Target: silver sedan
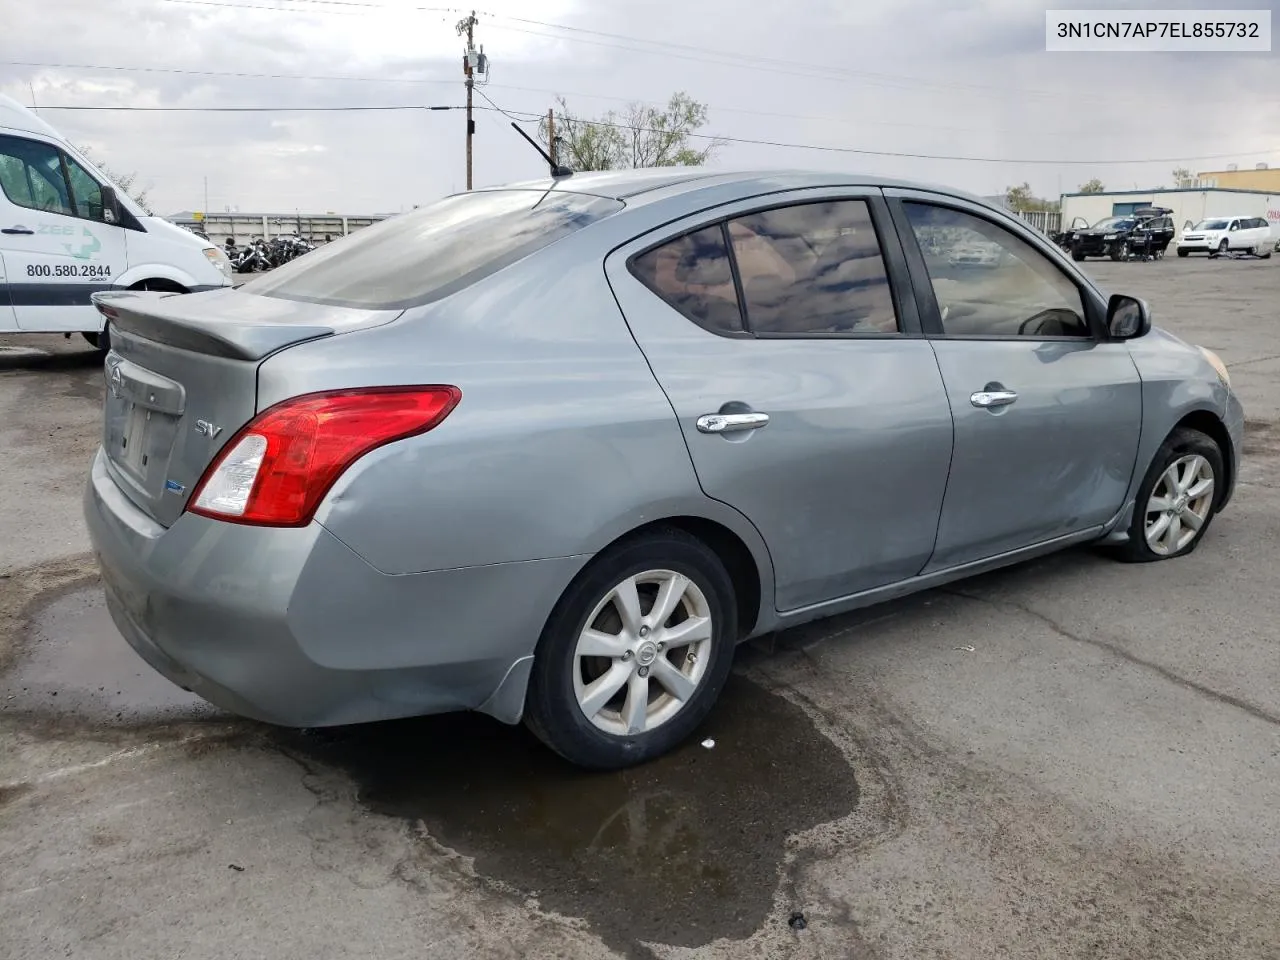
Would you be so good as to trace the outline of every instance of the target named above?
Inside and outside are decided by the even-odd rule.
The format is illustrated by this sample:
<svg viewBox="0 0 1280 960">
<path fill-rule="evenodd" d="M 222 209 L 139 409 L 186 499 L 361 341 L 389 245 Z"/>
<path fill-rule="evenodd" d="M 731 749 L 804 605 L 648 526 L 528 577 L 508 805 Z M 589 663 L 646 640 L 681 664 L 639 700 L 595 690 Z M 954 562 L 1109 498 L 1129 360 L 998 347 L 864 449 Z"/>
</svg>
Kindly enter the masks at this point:
<svg viewBox="0 0 1280 960">
<path fill-rule="evenodd" d="M 282 725 L 323 726 L 469 708 L 530 727 L 552 748 L 583 767 L 616 768 L 658 756 L 688 738 L 715 703 L 739 641 L 1090 541 L 1129 561 L 1167 560 L 1193 551 L 1233 493 L 1244 417 L 1219 358 L 1153 327 L 1143 301 L 1102 292 L 1050 243 L 1019 220 L 970 197 L 931 187 L 833 174 L 727 173 L 671 168 L 567 177 L 460 194 L 360 231 L 237 288 L 188 295 L 116 292 L 95 295 L 111 327 L 103 437 L 86 489 L 85 509 L 113 620 L 136 651 L 164 676 L 228 710 Z M 978 266 L 955 253 L 977 248 L 999 253 Z"/>
</svg>

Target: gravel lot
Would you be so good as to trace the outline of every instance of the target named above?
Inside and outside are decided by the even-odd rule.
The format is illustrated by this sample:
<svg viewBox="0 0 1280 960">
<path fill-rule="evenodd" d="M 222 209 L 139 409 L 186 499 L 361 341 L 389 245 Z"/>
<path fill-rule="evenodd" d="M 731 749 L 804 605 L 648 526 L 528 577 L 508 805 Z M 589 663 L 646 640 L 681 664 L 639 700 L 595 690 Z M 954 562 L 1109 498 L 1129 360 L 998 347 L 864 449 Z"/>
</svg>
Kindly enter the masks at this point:
<svg viewBox="0 0 1280 960">
<path fill-rule="evenodd" d="M 111 628 L 98 594 L 78 502 L 98 427 L 100 366 L 78 340 L 33 337 L 0 339 L 0 934 L 0 957 L 185 958 L 766 958 L 1274 958 L 1280 948 L 1280 561 L 1280 326 L 1280 263 L 1195 260 L 1085 265 L 1112 288 L 1148 297 L 1161 325 L 1224 356 L 1249 414 L 1243 472 L 1236 498 L 1192 557 L 1169 563 L 1125 567 L 1082 549 L 780 636 L 774 650 L 748 649 L 707 734 L 717 741 L 620 776 L 584 776 L 555 763 L 520 730 L 466 715 L 314 734 L 269 729 L 218 713 L 154 677 Z"/>
</svg>

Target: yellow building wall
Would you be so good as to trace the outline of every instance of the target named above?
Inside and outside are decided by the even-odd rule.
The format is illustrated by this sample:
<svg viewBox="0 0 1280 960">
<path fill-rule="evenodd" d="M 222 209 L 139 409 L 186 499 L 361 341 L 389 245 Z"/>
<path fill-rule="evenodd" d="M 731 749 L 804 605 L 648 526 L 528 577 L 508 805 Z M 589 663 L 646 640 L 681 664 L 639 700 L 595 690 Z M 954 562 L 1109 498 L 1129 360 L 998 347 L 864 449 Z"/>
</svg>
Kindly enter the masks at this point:
<svg viewBox="0 0 1280 960">
<path fill-rule="evenodd" d="M 1232 171 L 1211 171 L 1198 173 L 1197 176 L 1202 180 L 1215 180 L 1218 188 L 1241 189 L 1280 193 L 1280 168 L 1269 168 L 1262 170 L 1253 169 Z"/>
</svg>

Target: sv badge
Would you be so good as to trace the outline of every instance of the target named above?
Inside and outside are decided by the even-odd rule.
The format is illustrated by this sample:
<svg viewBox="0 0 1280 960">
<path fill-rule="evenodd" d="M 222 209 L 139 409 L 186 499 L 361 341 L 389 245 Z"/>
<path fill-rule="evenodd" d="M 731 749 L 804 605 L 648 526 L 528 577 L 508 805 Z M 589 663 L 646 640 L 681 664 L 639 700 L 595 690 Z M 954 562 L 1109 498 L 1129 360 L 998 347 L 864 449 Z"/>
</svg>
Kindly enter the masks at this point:
<svg viewBox="0 0 1280 960">
<path fill-rule="evenodd" d="M 195 429 L 197 433 L 210 439 L 216 438 L 221 433 L 223 428 L 206 420 L 201 419 L 196 421 L 195 425 Z"/>
</svg>

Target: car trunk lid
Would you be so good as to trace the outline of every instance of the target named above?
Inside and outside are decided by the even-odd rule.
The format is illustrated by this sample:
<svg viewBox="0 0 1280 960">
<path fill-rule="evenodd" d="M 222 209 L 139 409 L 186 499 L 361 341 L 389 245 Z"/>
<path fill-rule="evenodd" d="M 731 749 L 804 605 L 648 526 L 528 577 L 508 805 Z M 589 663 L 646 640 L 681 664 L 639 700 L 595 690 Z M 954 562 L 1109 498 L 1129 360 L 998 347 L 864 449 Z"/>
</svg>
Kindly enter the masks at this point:
<svg viewBox="0 0 1280 960">
<path fill-rule="evenodd" d="M 228 289 L 189 295 L 119 291 L 94 295 L 94 301 L 111 323 L 111 350 L 106 360 L 107 387 L 104 406 L 103 445 L 111 475 L 129 499 L 154 520 L 168 527 L 180 516 L 206 468 L 231 437 L 257 413 L 257 371 L 265 357 L 297 344 L 391 321 L 399 311 L 374 311 L 308 304 L 241 293 Z"/>
</svg>

